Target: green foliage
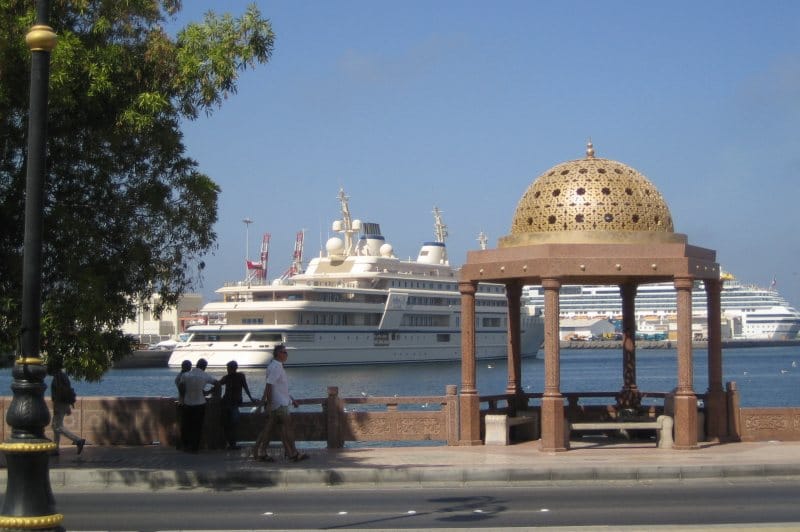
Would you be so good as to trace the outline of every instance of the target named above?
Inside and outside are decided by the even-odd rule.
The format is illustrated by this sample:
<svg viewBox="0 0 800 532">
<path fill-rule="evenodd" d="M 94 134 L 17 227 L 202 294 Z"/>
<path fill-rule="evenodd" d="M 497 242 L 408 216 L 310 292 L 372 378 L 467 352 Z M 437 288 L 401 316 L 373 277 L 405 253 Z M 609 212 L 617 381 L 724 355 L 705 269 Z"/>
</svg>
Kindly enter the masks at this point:
<svg viewBox="0 0 800 532">
<path fill-rule="evenodd" d="M 78 378 L 99 379 L 115 360 L 131 351 L 129 343 L 118 330 L 123 322 L 135 316 L 136 302 L 158 291 L 163 305 L 175 304 L 180 294 L 194 289 L 200 279 L 203 255 L 214 250 L 219 187 L 186 156 L 179 123 L 214 111 L 235 91 L 239 73 L 269 60 L 275 39 L 270 24 L 253 5 L 239 18 L 207 12 L 202 23 L 190 24 L 171 39 L 164 26 L 180 8 L 179 0 L 54 0 L 50 21 L 60 40 L 51 58 L 48 148 L 43 246 L 42 339 L 46 356 L 62 358 L 67 371 Z M 34 20 L 33 1 L 0 0 L 0 261 L 0 352 L 15 350 L 19 332 L 28 97 L 30 56 L 23 39 Z"/>
</svg>

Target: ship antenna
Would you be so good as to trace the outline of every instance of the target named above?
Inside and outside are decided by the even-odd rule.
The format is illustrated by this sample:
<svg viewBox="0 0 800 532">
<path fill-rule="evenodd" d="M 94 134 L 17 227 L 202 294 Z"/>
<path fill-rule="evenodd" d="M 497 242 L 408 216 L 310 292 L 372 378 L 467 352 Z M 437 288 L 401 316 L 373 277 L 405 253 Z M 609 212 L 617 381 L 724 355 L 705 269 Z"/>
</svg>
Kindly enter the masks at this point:
<svg viewBox="0 0 800 532">
<path fill-rule="evenodd" d="M 351 255 L 353 250 L 353 240 L 352 236 L 353 234 L 352 221 L 348 202 L 350 197 L 345 194 L 344 189 L 340 189 L 338 196 L 341 206 L 343 227 L 342 228 L 342 233 L 344 234 L 345 254 L 347 256 Z"/>
</svg>

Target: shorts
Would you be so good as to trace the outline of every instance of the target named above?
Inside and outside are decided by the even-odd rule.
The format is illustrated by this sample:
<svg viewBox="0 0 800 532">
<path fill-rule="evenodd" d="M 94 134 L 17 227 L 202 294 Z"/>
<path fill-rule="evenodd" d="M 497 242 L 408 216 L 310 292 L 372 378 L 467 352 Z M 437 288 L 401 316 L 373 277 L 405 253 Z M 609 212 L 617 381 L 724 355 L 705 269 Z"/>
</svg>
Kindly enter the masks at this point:
<svg viewBox="0 0 800 532">
<path fill-rule="evenodd" d="M 290 420 L 289 406 L 280 406 L 269 413 L 275 416 L 275 422 L 280 423 L 284 423 Z"/>
</svg>

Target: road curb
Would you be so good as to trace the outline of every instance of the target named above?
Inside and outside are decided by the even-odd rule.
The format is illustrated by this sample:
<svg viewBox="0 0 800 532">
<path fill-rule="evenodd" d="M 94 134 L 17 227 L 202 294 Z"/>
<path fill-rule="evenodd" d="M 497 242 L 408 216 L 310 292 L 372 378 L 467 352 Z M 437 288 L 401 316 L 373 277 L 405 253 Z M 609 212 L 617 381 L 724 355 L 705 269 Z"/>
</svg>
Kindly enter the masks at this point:
<svg viewBox="0 0 800 532">
<path fill-rule="evenodd" d="M 584 481 L 624 481 L 730 479 L 781 477 L 800 477 L 800 464 L 748 464 L 681 466 L 616 466 L 573 468 L 499 468 L 495 469 L 444 467 L 345 468 L 209 470 L 93 469 L 52 469 L 49 474 L 52 488 L 111 489 L 146 489 L 150 490 L 203 488 L 210 489 L 253 488 L 335 487 L 339 486 L 358 487 L 447 486 L 527 484 Z M 0 473 L 0 484 L 6 484 L 7 472 L 3 469 Z"/>
</svg>

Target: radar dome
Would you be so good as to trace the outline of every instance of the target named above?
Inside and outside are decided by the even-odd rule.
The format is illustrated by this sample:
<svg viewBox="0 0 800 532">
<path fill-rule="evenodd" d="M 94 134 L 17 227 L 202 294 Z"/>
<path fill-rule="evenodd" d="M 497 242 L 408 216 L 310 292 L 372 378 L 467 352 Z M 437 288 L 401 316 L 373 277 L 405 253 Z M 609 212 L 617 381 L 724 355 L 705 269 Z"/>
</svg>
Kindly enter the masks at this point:
<svg viewBox="0 0 800 532">
<path fill-rule="evenodd" d="M 344 243 L 341 238 L 335 237 L 331 237 L 326 243 L 326 249 L 329 255 L 339 255 L 343 252 L 344 248 Z"/>
<path fill-rule="evenodd" d="M 380 248 L 380 255 L 383 257 L 392 257 L 393 255 L 393 246 L 388 243 L 384 243 Z"/>
</svg>

